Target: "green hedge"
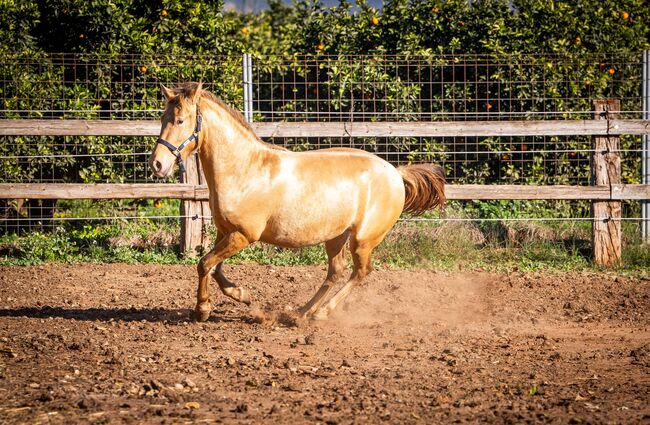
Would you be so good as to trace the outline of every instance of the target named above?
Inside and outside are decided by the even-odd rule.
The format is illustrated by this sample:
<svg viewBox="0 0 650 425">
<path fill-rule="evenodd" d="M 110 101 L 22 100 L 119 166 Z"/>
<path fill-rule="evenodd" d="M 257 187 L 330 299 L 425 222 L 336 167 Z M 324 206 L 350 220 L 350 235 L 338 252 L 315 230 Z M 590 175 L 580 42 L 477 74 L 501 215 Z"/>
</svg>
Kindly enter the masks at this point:
<svg viewBox="0 0 650 425">
<path fill-rule="evenodd" d="M 377 10 L 360 0 L 354 10 L 349 2 L 343 0 L 338 7 L 330 8 L 317 1 L 298 0 L 290 7 L 277 0 L 270 0 L 270 10 L 257 14 L 222 13 L 222 1 L 207 2 L 200 0 L 164 0 L 155 2 L 127 0 L 4 0 L 0 4 L 0 35 L 3 41 L 0 47 L 3 51 L 20 51 L 160 54 L 201 54 L 220 55 L 239 54 L 243 51 L 268 55 L 329 53 L 334 54 L 399 54 L 422 55 L 448 53 L 460 54 L 477 53 L 578 53 L 639 52 L 649 46 L 650 5 L 646 0 L 556 1 L 525 0 L 521 1 L 491 0 L 478 1 L 456 0 L 387 0 L 383 9 Z"/>
<path fill-rule="evenodd" d="M 591 109 L 590 99 L 608 97 L 622 98 L 626 110 L 640 110 L 640 52 L 650 47 L 650 3 L 644 0 L 603 1 L 389 0 L 382 9 L 374 9 L 361 0 L 354 4 L 344 1 L 332 8 L 318 1 L 297 0 L 291 6 L 272 0 L 267 11 L 255 15 L 222 11 L 222 1 L 182 0 L 139 1 L 131 0 L 5 0 L 0 3 L 0 62 L 1 70 L 0 97 L 5 118 L 42 115 L 41 110 L 77 110 L 65 117 L 103 118 L 106 110 L 123 111 L 109 114 L 109 118 L 156 117 L 156 113 L 139 112 L 161 108 L 158 84 L 199 79 L 210 83 L 210 88 L 234 106 L 241 106 L 241 53 L 253 53 L 262 74 L 289 75 L 307 79 L 309 71 L 330 82 L 328 110 L 343 111 L 359 108 L 348 99 L 364 99 L 380 92 L 387 101 L 376 112 L 439 112 L 450 111 L 485 112 L 487 107 L 497 111 L 583 111 Z M 137 181 L 147 178 L 142 164 L 129 165 L 106 157 L 96 158 L 48 158 L 2 159 L 0 181 Z M 464 181 L 478 183 L 502 178 L 512 182 L 561 183 L 589 173 L 583 162 L 574 166 L 568 154 L 547 162 L 541 155 L 525 174 L 502 157 L 447 166 L 449 172 L 465 175 Z M 105 137 L 77 139 L 57 137 L 40 138 L 18 137 L 1 140 L 0 157 L 19 156 L 142 152 L 143 141 Z M 438 93 L 409 81 L 410 76 L 389 60 L 390 54 L 436 64 L 436 71 L 420 83 L 443 79 L 449 83 Z M 403 159 L 444 159 L 444 155 L 424 155 L 417 152 L 444 150 L 438 140 L 389 140 L 394 151 L 413 151 Z M 453 63 L 464 60 L 463 55 L 481 55 L 485 69 L 470 68 L 461 75 L 452 74 Z M 631 155 L 624 164 L 625 182 L 638 182 L 638 155 Z M 545 148 L 585 149 L 585 139 L 552 140 Z M 492 138 L 479 139 L 481 148 L 490 151 L 509 149 L 512 144 Z M 300 69 L 300 54 L 324 60 L 319 71 Z M 74 63 L 89 64 L 69 72 L 64 65 L 71 58 L 58 52 L 74 53 Z M 481 88 L 465 88 L 461 81 L 483 79 Z M 623 138 L 623 148 L 637 147 L 638 138 Z M 283 107 L 306 110 L 312 108 L 297 101 Z M 309 141 L 295 140 L 302 150 L 310 148 Z M 487 102 L 465 101 L 479 98 L 508 99 Z M 418 101 L 424 96 L 435 100 L 427 106 Z M 371 55 L 362 62 L 349 55 Z M 371 149 L 377 140 L 365 140 L 365 146 Z M 31 110 L 26 115 L 10 111 Z M 269 91 L 285 89 L 270 85 Z"/>
</svg>

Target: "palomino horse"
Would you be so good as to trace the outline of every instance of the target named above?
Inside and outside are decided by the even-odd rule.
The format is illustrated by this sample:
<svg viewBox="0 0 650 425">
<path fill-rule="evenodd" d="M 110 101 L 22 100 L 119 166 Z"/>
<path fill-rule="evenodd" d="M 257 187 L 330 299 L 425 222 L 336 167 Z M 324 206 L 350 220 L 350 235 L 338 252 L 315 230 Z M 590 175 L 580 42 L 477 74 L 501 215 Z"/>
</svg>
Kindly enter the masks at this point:
<svg viewBox="0 0 650 425">
<path fill-rule="evenodd" d="M 240 113 L 232 109 L 196 83 L 186 83 L 174 89 L 162 88 L 167 104 L 161 119 L 162 126 L 160 136 L 150 158 L 150 165 L 158 178 L 171 175 L 175 162 L 182 167 L 182 161 L 192 152 L 198 150 L 208 185 L 210 205 L 218 236 L 216 246 L 199 261 L 196 320 L 207 321 L 211 310 L 208 288 L 211 272 L 224 294 L 240 302 L 250 304 L 251 299 L 247 290 L 232 283 L 222 273 L 222 262 L 255 241 L 259 241 L 283 247 L 295 248 L 313 245 L 324 242 L 329 264 L 326 279 L 311 300 L 298 311 L 302 317 L 325 319 L 371 271 L 371 252 L 384 238 L 403 212 L 419 213 L 445 203 L 443 170 L 438 166 L 423 164 L 396 168 L 373 154 L 358 149 L 338 148 L 296 153 L 261 141 Z M 347 283 L 326 302 L 328 296 L 346 268 L 345 245 L 348 240 L 353 262 L 353 271 Z"/>
</svg>

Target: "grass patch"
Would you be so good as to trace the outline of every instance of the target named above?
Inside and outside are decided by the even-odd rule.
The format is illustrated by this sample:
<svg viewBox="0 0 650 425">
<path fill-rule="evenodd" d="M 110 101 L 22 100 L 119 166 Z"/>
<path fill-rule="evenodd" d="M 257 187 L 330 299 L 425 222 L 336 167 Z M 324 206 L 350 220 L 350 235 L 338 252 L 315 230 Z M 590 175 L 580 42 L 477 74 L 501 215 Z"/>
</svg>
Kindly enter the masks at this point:
<svg viewBox="0 0 650 425">
<path fill-rule="evenodd" d="M 431 268 L 443 270 L 533 271 L 540 270 L 599 270 L 591 261 L 591 224 L 587 222 L 519 222 L 515 221 L 481 222 L 459 221 L 437 222 L 405 222 L 397 224 L 374 253 L 373 260 L 377 267 L 404 269 L 413 268 Z M 176 221 L 142 219 L 137 221 L 116 221 L 54 228 L 51 232 L 33 232 L 20 236 L 13 234 L 0 236 L 0 265 L 32 265 L 47 262 L 107 262 L 171 264 L 196 263 L 198 258 L 181 258 L 178 247 L 179 229 Z M 327 259 L 322 245 L 300 249 L 286 249 L 255 243 L 228 260 L 228 264 L 249 263 L 282 266 L 326 264 Z M 623 226 L 623 264 L 615 271 L 640 275 L 650 275 L 650 246 L 641 242 L 638 223 L 625 222 Z"/>
</svg>

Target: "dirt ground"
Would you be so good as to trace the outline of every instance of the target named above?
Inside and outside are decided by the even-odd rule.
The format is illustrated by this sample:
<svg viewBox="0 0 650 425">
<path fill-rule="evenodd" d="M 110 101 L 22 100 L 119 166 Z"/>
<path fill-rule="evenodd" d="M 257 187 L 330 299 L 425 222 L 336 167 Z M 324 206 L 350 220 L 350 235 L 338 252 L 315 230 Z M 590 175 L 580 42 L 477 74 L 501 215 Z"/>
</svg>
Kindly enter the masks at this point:
<svg viewBox="0 0 650 425">
<path fill-rule="evenodd" d="M 376 271 L 353 294 L 342 310 L 326 322 L 310 322 L 293 328 L 276 323 L 256 323 L 250 309 L 225 298 L 212 287 L 214 313 L 206 324 L 188 321 L 194 303 L 196 271 L 194 266 L 84 264 L 29 267 L 0 267 L 0 422 L 7 423 L 377 423 L 381 421 L 393 423 L 650 423 L 650 281 L 602 273 L 447 273 L 432 271 Z M 226 276 L 250 289 L 261 308 L 288 312 L 308 300 L 324 278 L 325 267 L 278 267 L 241 265 L 226 267 Z"/>
</svg>

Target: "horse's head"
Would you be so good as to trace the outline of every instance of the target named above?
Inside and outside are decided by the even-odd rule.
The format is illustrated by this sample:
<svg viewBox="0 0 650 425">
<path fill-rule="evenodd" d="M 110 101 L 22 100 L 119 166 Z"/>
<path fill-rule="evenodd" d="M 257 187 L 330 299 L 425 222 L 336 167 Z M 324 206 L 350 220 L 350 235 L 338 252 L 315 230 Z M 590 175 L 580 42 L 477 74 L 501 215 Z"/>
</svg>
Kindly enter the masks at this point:
<svg viewBox="0 0 650 425">
<path fill-rule="evenodd" d="M 199 108 L 199 104 L 202 88 L 201 83 L 186 83 L 174 89 L 162 87 L 162 91 L 166 101 L 166 106 L 161 119 L 161 132 L 149 160 L 150 165 L 156 177 L 166 177 L 171 174 L 175 163 L 179 164 L 182 173 L 184 169 L 183 162 L 190 153 L 198 148 L 202 123 L 202 119 Z"/>
</svg>

